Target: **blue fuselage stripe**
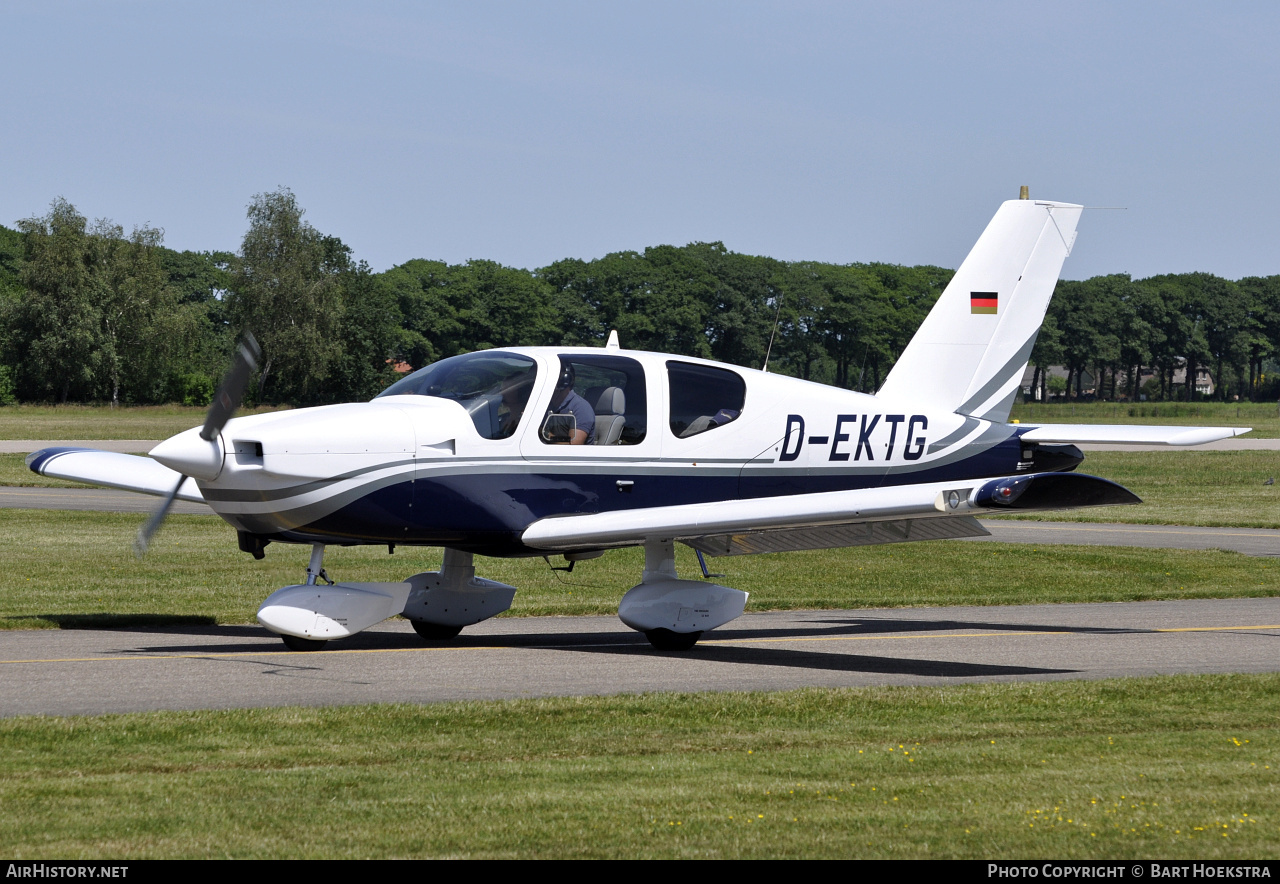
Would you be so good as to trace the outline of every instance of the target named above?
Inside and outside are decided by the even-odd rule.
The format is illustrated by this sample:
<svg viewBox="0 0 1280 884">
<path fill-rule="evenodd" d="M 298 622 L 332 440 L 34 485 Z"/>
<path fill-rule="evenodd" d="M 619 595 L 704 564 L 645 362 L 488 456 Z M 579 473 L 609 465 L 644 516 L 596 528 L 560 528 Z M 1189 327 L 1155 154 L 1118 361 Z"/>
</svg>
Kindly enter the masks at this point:
<svg viewBox="0 0 1280 884">
<path fill-rule="evenodd" d="M 1022 447 L 1013 437 L 974 456 L 935 467 L 907 472 L 749 468 L 738 471 L 645 473 L 643 465 L 629 465 L 616 472 L 553 470 L 535 473 L 513 469 L 508 472 L 433 476 L 419 472 L 417 479 L 380 488 L 305 526 L 280 534 L 282 539 L 304 542 L 390 543 L 435 546 L 453 546 L 492 555 L 517 555 L 531 552 L 519 539 L 531 523 L 550 516 L 588 514 L 664 506 L 870 488 L 885 485 L 967 480 L 1013 474 Z"/>
</svg>

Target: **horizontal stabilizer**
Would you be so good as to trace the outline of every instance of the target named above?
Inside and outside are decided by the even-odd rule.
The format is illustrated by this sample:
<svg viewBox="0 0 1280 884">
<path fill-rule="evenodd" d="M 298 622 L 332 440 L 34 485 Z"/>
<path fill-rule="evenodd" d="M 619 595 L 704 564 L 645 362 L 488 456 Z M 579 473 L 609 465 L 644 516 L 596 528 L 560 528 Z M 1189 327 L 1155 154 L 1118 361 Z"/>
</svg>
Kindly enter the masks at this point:
<svg viewBox="0 0 1280 884">
<path fill-rule="evenodd" d="M 995 510 L 1004 509 L 1041 512 L 1097 506 L 1138 504 L 1142 501 L 1126 488 L 1108 480 L 1084 474 L 1065 472 L 1049 472 L 991 480 L 983 484 L 970 498 L 970 504 Z"/>
<path fill-rule="evenodd" d="M 180 478 L 180 474 L 148 457 L 83 448 L 54 447 L 40 450 L 27 456 L 26 463 L 33 472 L 44 476 L 163 497 L 169 495 Z M 193 480 L 187 478 L 175 498 L 192 502 L 204 502 L 204 498 Z"/>
<path fill-rule="evenodd" d="M 1199 445 L 1249 433 L 1250 428 L 1162 426 L 1108 425 L 1064 425 L 1039 425 L 1022 435 L 1021 440 L 1025 442 L 1048 443 L 1088 443 L 1113 444 L 1186 446 Z"/>
</svg>

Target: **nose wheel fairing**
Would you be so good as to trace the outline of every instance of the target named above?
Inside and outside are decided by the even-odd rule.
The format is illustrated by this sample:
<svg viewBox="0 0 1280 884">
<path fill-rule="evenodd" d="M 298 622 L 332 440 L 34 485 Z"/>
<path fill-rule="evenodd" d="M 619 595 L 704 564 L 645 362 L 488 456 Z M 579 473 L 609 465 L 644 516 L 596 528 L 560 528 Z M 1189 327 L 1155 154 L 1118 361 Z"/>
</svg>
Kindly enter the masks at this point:
<svg viewBox="0 0 1280 884">
<path fill-rule="evenodd" d="M 411 588 L 408 582 L 382 583 L 338 583 L 330 585 L 307 584 L 287 586 L 276 591 L 264 601 L 257 613 L 258 622 L 273 633 L 303 639 L 324 641 L 351 636 L 391 617 L 403 610 Z"/>
<path fill-rule="evenodd" d="M 517 588 L 475 576 L 471 554 L 446 548 L 441 571 L 418 573 L 401 582 L 321 584 L 323 544 L 315 544 L 308 568 L 308 583 L 283 587 L 265 599 L 256 617 L 266 629 L 281 636 L 292 650 L 316 650 L 328 640 L 349 637 L 400 613 L 410 619 L 419 635 L 429 639 L 450 638 L 462 629 L 509 609 Z"/>
</svg>

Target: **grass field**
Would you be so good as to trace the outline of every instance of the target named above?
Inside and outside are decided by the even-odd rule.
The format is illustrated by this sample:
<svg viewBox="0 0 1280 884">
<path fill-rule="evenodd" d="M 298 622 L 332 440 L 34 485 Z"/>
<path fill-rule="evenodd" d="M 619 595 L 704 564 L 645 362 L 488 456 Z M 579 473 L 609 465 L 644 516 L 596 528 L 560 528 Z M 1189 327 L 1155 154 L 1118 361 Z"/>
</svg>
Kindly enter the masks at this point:
<svg viewBox="0 0 1280 884">
<path fill-rule="evenodd" d="M 951 541 L 712 559 L 725 584 L 752 593 L 748 610 L 1011 604 L 1156 599 L 1271 596 L 1276 593 L 1280 561 L 1225 552 L 983 543 Z M 130 543 L 144 515 L 3 509 L 0 518 L 0 628 L 47 628 L 164 622 L 251 623 L 262 600 L 274 589 L 303 580 L 309 550 L 304 546 L 274 543 L 261 563 L 237 550 L 234 531 L 212 516 L 171 516 L 144 561 L 134 559 Z M 519 587 L 512 615 L 613 614 L 623 593 L 639 581 L 644 553 L 632 548 L 580 563 L 572 574 L 552 572 L 541 559 L 477 559 L 478 574 Z M 400 547 L 393 557 L 382 547 L 329 548 L 324 565 L 335 580 L 391 581 L 440 566 L 440 551 Z M 690 550 L 678 546 L 678 566 L 683 574 L 696 574 L 698 566 Z"/>
<path fill-rule="evenodd" d="M 0 408 L 0 440 L 32 439 L 39 440 L 163 439 L 203 423 L 207 409 L 175 405 L 113 408 L 102 406 L 69 405 L 56 407 L 19 405 Z M 276 410 L 271 408 L 241 410 L 240 414 L 254 414 Z"/>
<path fill-rule="evenodd" d="M 1228 452 L 1178 450 L 1153 452 L 1089 452 L 1078 471 L 1115 481 L 1136 493 L 1143 501 L 1141 505 L 1086 508 L 1080 510 L 1034 514 L 1024 517 L 1038 520 L 1280 528 L 1280 451 L 1251 450 Z M 1265 485 L 1266 478 L 1276 478 L 1277 484 Z"/>
<path fill-rule="evenodd" d="M 1186 402 L 1142 403 L 1082 402 L 1078 403 L 1016 403 L 1010 418 L 1029 424 L 1138 424 L 1253 427 L 1250 438 L 1280 438 L 1280 406 L 1274 402 L 1250 403 Z"/>
<path fill-rule="evenodd" d="M 22 718 L 0 721 L 0 850 L 11 859 L 262 857 L 685 858 L 1265 858 L 1280 855 L 1280 675 L 1217 675 L 1100 682 L 993 684 L 944 688 L 877 688 L 757 694 L 682 694 L 431 705 L 159 713 L 91 718 Z"/>
<path fill-rule="evenodd" d="M 1115 480 L 1138 494 L 1145 502 L 1139 507 L 1114 507 L 1030 516 L 1024 518 L 1078 521 L 1280 528 L 1280 484 L 1265 486 L 1264 481 L 1280 474 L 1280 451 L 1221 452 L 1186 450 L 1160 452 L 1089 452 L 1081 471 Z M 56 408 L 26 406 L 0 409 L 0 439 L 55 439 L 162 438 L 201 423 L 202 410 L 176 406 L 116 409 L 76 406 Z M 1280 436 L 1280 420 L 1272 403 L 1175 403 L 1128 405 L 1109 403 L 1018 405 L 1013 414 L 1027 422 L 1237 424 L 1241 422 L 1261 428 L 1252 435 Z M 36 475 L 25 467 L 24 454 L 0 454 L 0 484 L 39 487 L 68 487 L 69 483 Z"/>
</svg>

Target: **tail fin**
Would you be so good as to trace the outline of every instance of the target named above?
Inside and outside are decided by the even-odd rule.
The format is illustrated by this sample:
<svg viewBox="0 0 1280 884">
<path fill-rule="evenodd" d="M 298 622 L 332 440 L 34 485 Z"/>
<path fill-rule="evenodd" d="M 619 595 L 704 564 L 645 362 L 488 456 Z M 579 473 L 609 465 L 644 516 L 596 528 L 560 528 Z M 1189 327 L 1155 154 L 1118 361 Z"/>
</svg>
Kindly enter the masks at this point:
<svg viewBox="0 0 1280 884">
<path fill-rule="evenodd" d="M 1058 278 L 1062 263 L 1071 250 L 1082 205 L 1013 199 L 1003 203 L 894 366 L 877 396 L 921 400 L 940 408 L 995 422 L 1006 421 Z"/>
</svg>

